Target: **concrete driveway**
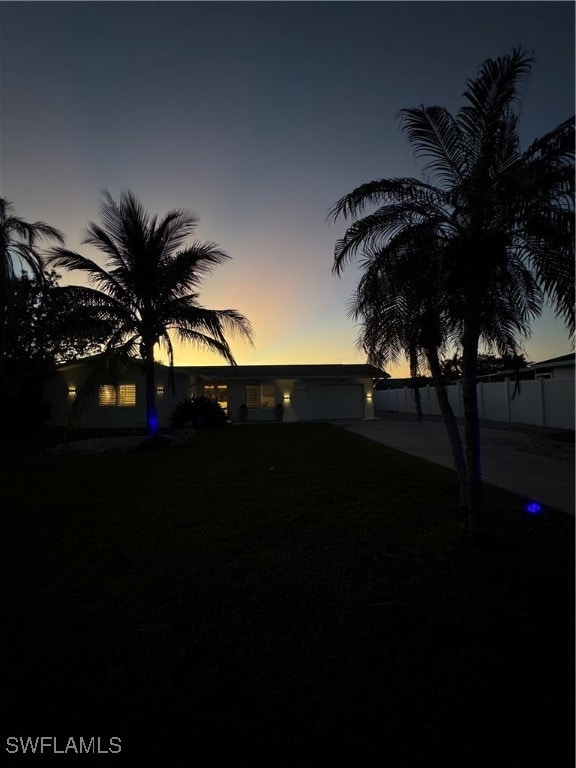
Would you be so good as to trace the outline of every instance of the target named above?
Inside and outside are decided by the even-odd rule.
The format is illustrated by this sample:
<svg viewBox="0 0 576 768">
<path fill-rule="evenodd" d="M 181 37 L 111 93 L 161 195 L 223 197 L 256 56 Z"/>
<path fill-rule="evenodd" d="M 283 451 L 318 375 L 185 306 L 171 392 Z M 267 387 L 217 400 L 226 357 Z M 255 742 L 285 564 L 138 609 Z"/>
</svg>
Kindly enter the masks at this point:
<svg viewBox="0 0 576 768">
<path fill-rule="evenodd" d="M 575 488 L 574 443 L 566 443 L 553 437 L 566 431 L 515 424 L 497 424 L 491 421 L 488 426 L 481 426 L 481 436 L 483 455 L 483 478 L 485 482 L 512 492 L 528 499 L 533 499 L 553 508 L 573 515 L 575 508 Z M 367 438 L 449 468 L 454 469 L 449 441 L 441 418 L 427 416 L 419 423 L 413 414 L 387 413 L 376 419 L 367 421 L 336 421 L 332 423 Z"/>
</svg>

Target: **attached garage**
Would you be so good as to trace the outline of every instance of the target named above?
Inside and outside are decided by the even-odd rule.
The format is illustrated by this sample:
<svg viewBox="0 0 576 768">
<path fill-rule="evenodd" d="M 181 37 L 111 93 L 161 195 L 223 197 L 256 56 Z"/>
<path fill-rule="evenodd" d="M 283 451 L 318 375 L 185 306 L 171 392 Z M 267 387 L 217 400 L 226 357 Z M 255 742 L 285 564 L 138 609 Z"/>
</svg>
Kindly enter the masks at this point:
<svg viewBox="0 0 576 768">
<path fill-rule="evenodd" d="M 225 388 L 228 417 L 236 421 L 272 421 L 281 418 L 285 421 L 300 421 L 374 418 L 372 394 L 375 380 L 388 376 L 383 371 L 366 364 L 335 365 L 222 366 L 180 368 L 190 374 L 190 394 L 207 394 Z"/>
<path fill-rule="evenodd" d="M 366 397 L 364 384 L 358 383 L 342 383 L 329 381 L 319 382 L 309 382 L 306 397 L 299 396 L 297 384 L 291 402 L 295 418 L 299 420 L 330 419 L 365 419 L 365 403 Z"/>
</svg>

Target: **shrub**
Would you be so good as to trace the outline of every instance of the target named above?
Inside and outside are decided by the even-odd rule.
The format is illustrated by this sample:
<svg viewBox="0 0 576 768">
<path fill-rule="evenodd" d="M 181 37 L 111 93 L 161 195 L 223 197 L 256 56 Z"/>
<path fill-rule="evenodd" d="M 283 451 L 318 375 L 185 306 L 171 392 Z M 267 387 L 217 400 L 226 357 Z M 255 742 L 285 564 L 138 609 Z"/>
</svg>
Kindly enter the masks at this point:
<svg viewBox="0 0 576 768">
<path fill-rule="evenodd" d="M 180 401 L 175 407 L 170 418 L 170 425 L 172 429 L 180 429 L 190 422 L 195 429 L 199 429 L 213 427 L 225 424 L 227 420 L 225 412 L 218 403 L 205 396 L 196 396 Z"/>
</svg>

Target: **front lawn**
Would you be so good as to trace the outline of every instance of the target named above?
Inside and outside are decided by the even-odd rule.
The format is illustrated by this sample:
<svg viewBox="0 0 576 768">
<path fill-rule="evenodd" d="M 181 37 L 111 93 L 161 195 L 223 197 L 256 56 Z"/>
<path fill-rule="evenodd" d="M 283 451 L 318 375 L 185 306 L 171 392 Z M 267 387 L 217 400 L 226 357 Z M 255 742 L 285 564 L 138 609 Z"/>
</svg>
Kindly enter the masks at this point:
<svg viewBox="0 0 576 768">
<path fill-rule="evenodd" d="M 121 737 L 122 753 L 78 758 L 76 764 L 208 768 L 297 768 L 330 766 L 412 768 L 435 766 L 572 766 L 574 741 L 574 566 L 572 521 L 549 522 L 530 532 L 520 513 L 517 497 L 488 487 L 491 526 L 507 537 L 508 546 L 478 549 L 459 531 L 455 474 L 329 425 L 235 425 L 196 435 L 192 445 L 119 454 L 61 456 L 15 449 L 4 461 L 1 544 L 4 570 L 2 628 L 3 753 L 6 736 L 36 735 Z M 72 755 L 55 757 L 54 765 L 73 765 Z"/>
</svg>

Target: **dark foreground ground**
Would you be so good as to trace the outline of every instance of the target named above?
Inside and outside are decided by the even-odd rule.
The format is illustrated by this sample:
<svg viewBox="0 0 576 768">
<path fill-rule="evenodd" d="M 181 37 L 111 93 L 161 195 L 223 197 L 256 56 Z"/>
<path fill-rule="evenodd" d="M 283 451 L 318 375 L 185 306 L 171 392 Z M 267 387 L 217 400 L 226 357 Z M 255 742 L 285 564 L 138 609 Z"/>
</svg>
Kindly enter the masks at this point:
<svg viewBox="0 0 576 768">
<path fill-rule="evenodd" d="M 524 518 L 517 496 L 487 487 L 490 529 L 497 534 L 489 548 L 471 545 L 456 520 L 457 492 L 453 472 L 327 425 L 270 425 L 228 427 L 195 435 L 189 446 L 95 455 L 50 455 L 24 442 L 10 446 L 5 459 L 0 539 L 3 569 L 2 644 L 2 750 L 5 764 L 80 766 L 96 765 L 294 768 L 331 765 L 424 768 L 428 766 L 574 766 L 574 521 L 555 513 L 546 521 Z M 71 737 L 101 737 L 101 750 L 116 736 L 122 748 L 116 754 L 9 754 L 6 738 L 56 736 L 61 750 Z"/>
</svg>

